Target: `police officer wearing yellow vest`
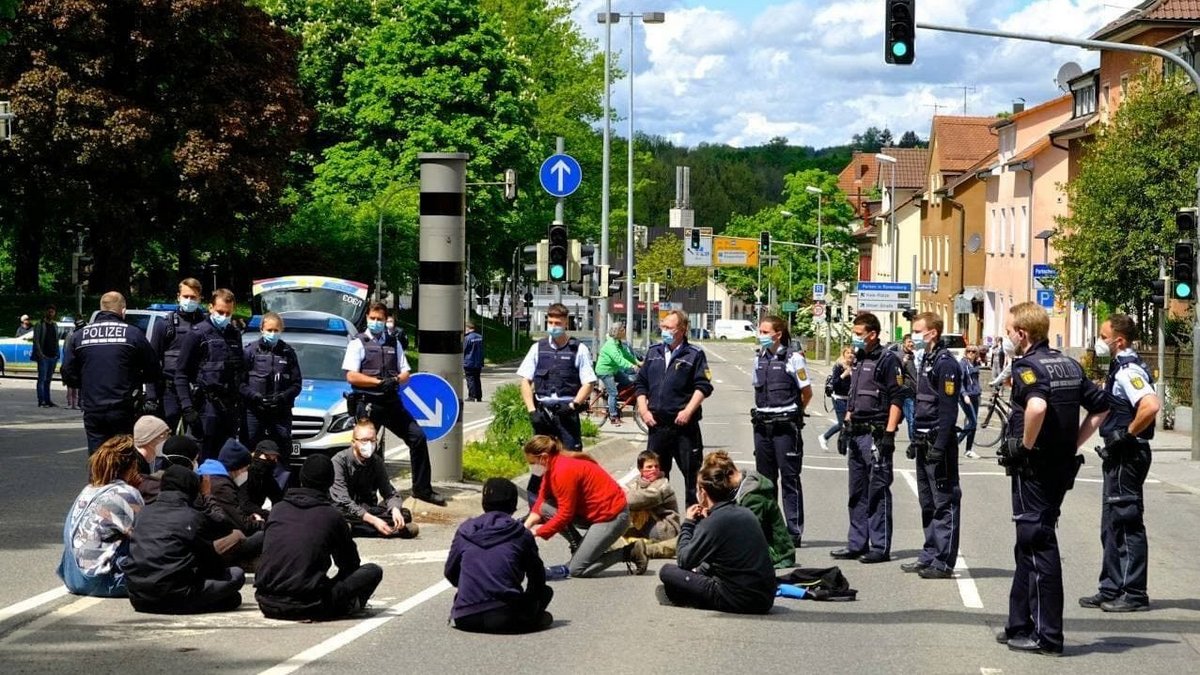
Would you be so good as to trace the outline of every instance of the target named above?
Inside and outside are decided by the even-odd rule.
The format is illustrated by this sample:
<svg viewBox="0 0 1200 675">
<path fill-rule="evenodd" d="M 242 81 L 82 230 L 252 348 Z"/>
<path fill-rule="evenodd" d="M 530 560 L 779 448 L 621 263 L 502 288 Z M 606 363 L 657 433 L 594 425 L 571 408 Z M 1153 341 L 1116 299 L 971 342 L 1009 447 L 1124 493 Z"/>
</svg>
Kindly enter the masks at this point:
<svg viewBox="0 0 1200 675">
<path fill-rule="evenodd" d="M 752 382 L 755 394 L 755 408 L 751 410 L 756 471 L 770 479 L 782 492 L 785 523 L 796 547 L 800 546 L 804 528 L 803 490 L 800 477 L 803 455 L 803 444 L 800 432 L 804 425 L 804 411 L 812 397 L 811 383 L 808 378 L 806 361 L 802 353 L 791 349 L 791 337 L 785 320 L 778 316 L 766 316 L 760 324 L 758 337 L 760 350 L 755 360 Z"/>
<path fill-rule="evenodd" d="M 686 506 L 697 504 L 696 481 L 703 454 L 703 441 L 699 424 L 703 400 L 712 394 L 713 386 L 705 352 L 687 342 L 689 319 L 682 311 L 672 310 L 659 322 L 661 341 L 650 348 L 635 381 L 638 413 L 648 427 L 647 449 L 658 454 L 664 475 L 668 475 L 674 463 L 678 463 L 684 479 Z"/>
<path fill-rule="evenodd" d="M 342 366 L 352 390 L 348 400 L 348 409 L 357 419 L 368 418 L 377 430 L 382 426 L 404 441 L 409 448 L 413 480 L 412 497 L 439 506 L 446 506 L 446 498 L 433 490 L 431 480 L 432 474 L 426 435 L 411 413 L 402 405 L 398 389 L 409 382 L 411 369 L 397 336 L 386 330 L 387 306 L 380 302 L 372 302 L 368 309 L 367 328 L 348 343 Z"/>
<path fill-rule="evenodd" d="M 1150 369 L 1130 346 L 1137 338 L 1137 327 L 1132 318 L 1123 314 L 1113 314 L 1101 327 L 1094 347 L 1098 358 L 1112 355 L 1105 389 L 1110 409 L 1099 430 L 1105 443 L 1099 450 L 1104 478 L 1101 511 L 1102 566 L 1097 594 L 1079 599 L 1080 606 L 1111 612 L 1134 612 L 1149 610 L 1147 585 L 1148 545 L 1144 521 L 1143 485 L 1151 464 L 1150 441 L 1153 437 L 1160 400 L 1154 392 Z"/>
<path fill-rule="evenodd" d="M 1109 407 L 1104 392 L 1087 378 L 1079 363 L 1048 346 L 1049 317 L 1043 308 L 1030 301 L 1011 307 L 1006 334 L 1013 344 L 1016 357 L 1012 364 L 1012 412 L 998 458 L 1011 478 L 1012 513 L 1016 532 L 1015 567 L 1009 599 L 1009 615 L 1005 629 L 996 636 L 1012 650 L 1058 656 L 1063 652 L 1063 590 L 1061 561 L 1055 529 L 1066 492 L 1071 489 L 1083 458 L 1075 450 L 1095 432 Z M 1081 425 L 1080 407 L 1089 412 Z"/>
<path fill-rule="evenodd" d="M 918 494 L 925 537 L 924 546 L 916 561 L 900 565 L 903 572 L 914 572 L 927 579 L 952 578 L 959 545 L 961 492 L 959 482 L 956 424 L 961 393 L 961 368 L 957 360 L 941 341 L 944 324 L 940 317 L 930 311 L 915 316 L 912 334 L 918 378 L 916 385 L 914 413 L 914 435 L 908 450 L 908 457 L 915 460 Z"/>
</svg>

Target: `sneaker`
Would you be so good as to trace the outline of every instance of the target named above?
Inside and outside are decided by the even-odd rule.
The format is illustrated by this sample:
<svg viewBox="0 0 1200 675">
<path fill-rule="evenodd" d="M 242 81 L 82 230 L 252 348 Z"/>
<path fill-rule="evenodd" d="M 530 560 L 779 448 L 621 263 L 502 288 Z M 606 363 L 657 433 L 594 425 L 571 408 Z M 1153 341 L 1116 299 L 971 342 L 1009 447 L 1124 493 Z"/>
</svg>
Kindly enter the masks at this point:
<svg viewBox="0 0 1200 675">
<path fill-rule="evenodd" d="M 819 445 L 822 450 L 827 452 L 829 450 L 826 437 L 823 435 L 818 436 L 818 441 Z"/>
<path fill-rule="evenodd" d="M 630 574 L 635 575 L 643 575 L 646 571 L 648 566 L 649 558 L 647 554 L 644 540 L 638 539 L 626 547 L 625 552 L 625 561 Z"/>
<path fill-rule="evenodd" d="M 570 578 L 569 568 L 565 565 L 552 565 L 554 566 L 547 567 L 545 571 L 547 581 L 555 581 L 564 580 Z"/>
<path fill-rule="evenodd" d="M 622 424 L 620 416 L 610 416 L 610 423 L 614 426 L 621 426 Z"/>
<path fill-rule="evenodd" d="M 967 450 L 964 454 L 965 457 L 969 459 L 978 459 L 980 456 L 973 450 Z"/>
</svg>

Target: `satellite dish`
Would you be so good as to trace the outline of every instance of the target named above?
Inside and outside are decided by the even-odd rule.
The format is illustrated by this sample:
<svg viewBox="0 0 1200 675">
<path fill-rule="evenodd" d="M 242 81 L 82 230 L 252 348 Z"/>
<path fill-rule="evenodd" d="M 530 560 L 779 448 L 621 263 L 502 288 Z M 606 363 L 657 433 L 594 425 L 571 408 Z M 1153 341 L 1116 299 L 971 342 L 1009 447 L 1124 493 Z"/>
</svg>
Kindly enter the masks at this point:
<svg viewBox="0 0 1200 675">
<path fill-rule="evenodd" d="M 1076 62 L 1067 62 L 1060 67 L 1056 75 L 1055 80 L 1056 85 L 1061 91 L 1065 92 L 1069 91 L 1069 82 L 1083 74 L 1082 68 Z"/>
<path fill-rule="evenodd" d="M 982 239 L 981 235 L 977 233 L 973 233 L 968 239 L 966 244 L 966 248 L 969 253 L 974 253 L 978 251 L 982 244 Z"/>
</svg>

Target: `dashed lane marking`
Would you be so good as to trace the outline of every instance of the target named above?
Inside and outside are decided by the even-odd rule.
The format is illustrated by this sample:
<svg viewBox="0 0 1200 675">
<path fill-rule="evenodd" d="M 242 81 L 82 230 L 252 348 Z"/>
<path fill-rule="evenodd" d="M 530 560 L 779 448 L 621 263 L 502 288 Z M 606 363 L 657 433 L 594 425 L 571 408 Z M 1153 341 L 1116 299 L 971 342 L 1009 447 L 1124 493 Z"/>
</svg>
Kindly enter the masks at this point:
<svg viewBox="0 0 1200 675">
<path fill-rule="evenodd" d="M 60 587 L 42 593 L 27 599 L 0 609 L 0 623 L 4 622 L 13 617 L 53 601 L 69 593 L 65 587 Z"/>
<path fill-rule="evenodd" d="M 38 631 L 55 624 L 62 620 L 79 613 L 104 601 L 106 599 L 95 597 L 83 597 L 34 620 L 0 639 L 0 646 L 10 644 Z"/>
<path fill-rule="evenodd" d="M 955 569 L 955 578 L 962 601 L 965 607 L 979 609 L 984 607 L 976 585 L 972 578 L 965 558 L 960 550 Z M 915 495 L 919 497 L 918 486 L 914 470 L 897 470 Z"/>
</svg>

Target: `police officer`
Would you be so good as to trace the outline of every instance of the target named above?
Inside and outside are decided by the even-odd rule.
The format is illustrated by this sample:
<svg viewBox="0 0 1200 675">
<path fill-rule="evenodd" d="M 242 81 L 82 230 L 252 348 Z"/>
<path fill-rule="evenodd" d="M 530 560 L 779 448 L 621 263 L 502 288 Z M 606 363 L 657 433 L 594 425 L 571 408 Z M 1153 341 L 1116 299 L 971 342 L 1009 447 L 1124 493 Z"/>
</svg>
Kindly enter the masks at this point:
<svg viewBox="0 0 1200 675">
<path fill-rule="evenodd" d="M 226 441 L 237 437 L 241 414 L 240 386 L 244 369 L 241 335 L 231 322 L 236 305 L 234 293 L 221 287 L 213 292 L 207 318 L 194 326 L 182 340 L 173 380 L 175 392 L 181 407 L 181 416 L 191 436 L 200 441 L 203 459 L 215 459 Z"/>
<path fill-rule="evenodd" d="M 174 432 L 178 427 L 182 411 L 182 407 L 174 386 L 174 378 L 177 368 L 179 354 L 184 338 L 208 317 L 200 305 L 202 287 L 199 280 L 192 278 L 186 278 L 180 282 L 178 288 L 177 309 L 170 314 L 166 321 L 165 329 L 156 333 L 155 347 L 162 364 L 163 382 L 160 388 L 160 401 L 162 409 L 162 418 Z"/>
<path fill-rule="evenodd" d="M 912 335 L 919 371 L 915 394 L 914 435 L 908 451 L 909 459 L 915 459 L 919 501 L 925 538 L 924 546 L 916 561 L 900 565 L 903 572 L 915 572 L 925 579 L 951 579 L 956 562 L 960 536 L 960 493 L 956 426 L 962 369 L 950 350 L 942 344 L 943 320 L 935 314 L 927 312 L 915 316 Z"/>
<path fill-rule="evenodd" d="M 587 409 L 587 401 L 597 379 L 588 347 L 568 335 L 569 315 L 567 308 L 562 303 L 553 303 L 547 309 L 547 337 L 541 339 L 531 346 L 517 372 L 520 382 L 521 394 L 535 434 L 557 437 L 565 449 L 575 451 L 583 450 L 579 412 Z M 535 498 L 540 487 L 540 476 L 532 476 L 528 486 L 530 497 Z"/>
<path fill-rule="evenodd" d="M 410 412 L 403 406 L 399 396 L 399 387 L 408 384 L 411 369 L 397 338 L 386 330 L 387 306 L 380 302 L 374 302 L 369 306 L 367 328 L 348 344 L 342 366 L 352 390 L 349 403 L 356 418 L 368 417 L 376 428 L 384 427 L 403 440 L 409 448 L 413 478 L 413 497 L 438 506 L 446 506 L 445 498 L 433 490 L 431 480 L 432 475 L 426 435 Z"/>
<path fill-rule="evenodd" d="M 152 386 L 162 374 L 153 348 L 141 330 L 124 322 L 126 305 L 124 297 L 119 292 L 107 292 L 100 299 L 100 311 L 92 323 L 75 331 L 68 341 L 61 370 L 63 381 L 67 386 L 80 388 L 85 432 L 87 437 L 89 457 L 106 439 L 118 434 L 132 434 L 143 386 Z"/>
<path fill-rule="evenodd" d="M 1063 595 L 1061 563 L 1055 529 L 1065 492 L 1071 488 L 1083 458 L 1075 453 L 1082 439 L 1092 436 L 1109 407 L 1103 391 L 1087 379 L 1080 364 L 1047 345 L 1049 317 L 1036 303 L 1024 302 L 1011 308 L 1006 329 L 1017 357 L 1012 363 L 1012 411 L 999 459 L 1011 476 L 1012 513 L 1016 531 L 1015 564 L 1007 626 L 996 637 L 1012 650 L 1060 656 L 1063 649 Z M 1088 417 L 1080 425 L 1080 406 L 1088 411 Z"/>
<path fill-rule="evenodd" d="M 702 416 L 701 404 L 713 391 L 710 372 L 704 351 L 688 343 L 689 319 L 682 311 L 672 310 L 659 323 L 662 341 L 651 346 L 635 380 L 638 413 L 648 427 L 647 449 L 658 454 L 664 475 L 669 475 L 673 462 L 677 462 L 684 479 L 686 506 L 697 504 L 696 476 L 702 461 L 703 441 L 699 423 Z"/>
<path fill-rule="evenodd" d="M 1103 554 L 1098 593 L 1078 600 L 1081 606 L 1111 612 L 1145 611 L 1149 609 L 1147 586 L 1148 546 L 1144 521 L 1143 487 L 1151 462 L 1149 441 L 1153 439 L 1156 415 L 1160 408 L 1160 400 L 1154 392 L 1150 369 L 1130 346 L 1137 337 L 1137 328 L 1132 318 L 1122 314 L 1114 314 L 1101 326 L 1094 353 L 1101 358 L 1112 355 L 1105 390 L 1110 409 L 1099 430 L 1106 444 L 1100 450 L 1104 480 L 1101 510 L 1101 538 Z"/>
<path fill-rule="evenodd" d="M 778 316 L 768 316 L 760 323 L 758 338 L 760 350 L 756 358 L 752 379 L 755 396 L 755 407 L 751 413 L 754 438 L 754 453 L 757 472 L 767 477 L 782 489 L 785 523 L 796 547 L 800 546 L 804 528 L 803 493 L 800 474 L 803 455 L 803 446 L 800 431 L 803 427 L 804 411 L 813 395 L 803 354 L 790 348 L 791 340 L 786 320 Z"/>
<path fill-rule="evenodd" d="M 249 447 L 256 448 L 259 442 L 266 439 L 274 441 L 286 458 L 291 448 L 292 424 L 292 406 L 301 389 L 302 375 L 295 350 L 280 337 L 284 330 L 284 321 L 276 312 L 268 312 L 262 317 L 260 338 L 244 348 L 243 356 L 246 375 L 240 388 L 246 411 L 245 438 Z"/>
<path fill-rule="evenodd" d="M 865 564 L 889 561 L 893 527 L 891 486 L 893 479 L 893 458 L 896 430 L 901 419 L 903 402 L 911 396 L 899 356 L 892 350 L 884 349 L 879 340 L 880 326 L 878 318 L 869 312 L 855 316 L 852 328 L 852 345 L 856 350 L 856 361 L 852 377 L 846 419 L 850 428 L 848 448 L 849 488 L 848 508 L 850 521 L 847 546 L 829 553 L 836 559 L 858 559 Z"/>
</svg>

